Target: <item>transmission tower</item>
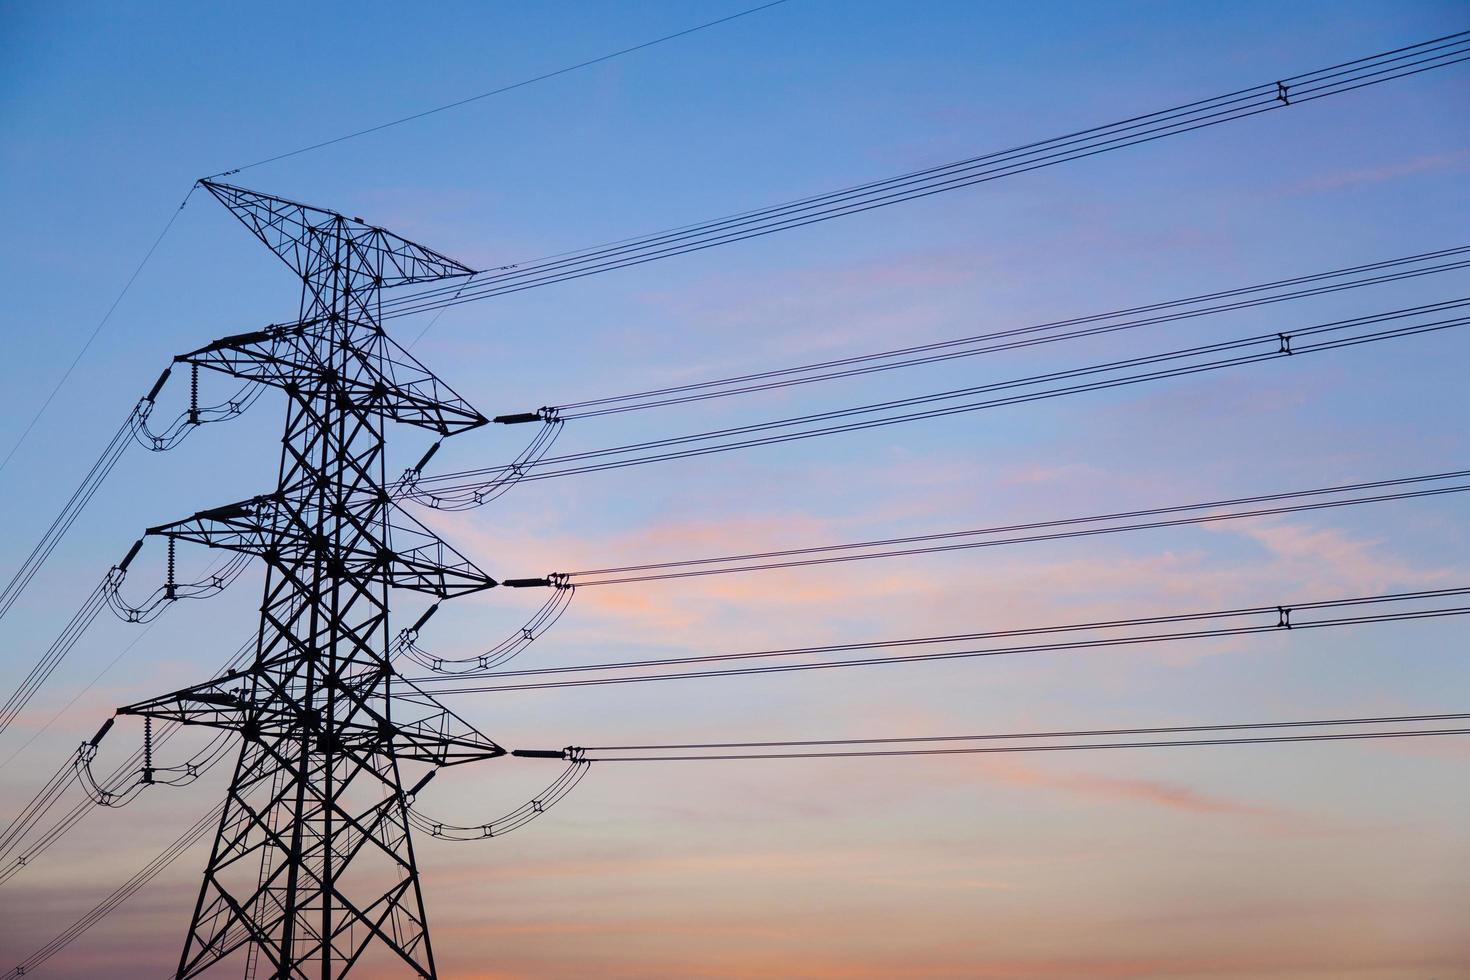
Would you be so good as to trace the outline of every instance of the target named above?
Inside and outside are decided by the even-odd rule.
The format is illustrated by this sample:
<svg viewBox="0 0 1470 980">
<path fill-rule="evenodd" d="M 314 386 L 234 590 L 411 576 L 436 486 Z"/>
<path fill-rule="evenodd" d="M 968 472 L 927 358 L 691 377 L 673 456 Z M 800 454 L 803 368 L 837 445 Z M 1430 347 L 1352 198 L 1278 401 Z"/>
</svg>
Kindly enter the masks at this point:
<svg viewBox="0 0 1470 980">
<path fill-rule="evenodd" d="M 368 961 L 392 960 L 404 976 L 437 976 L 408 824 L 409 797 L 440 767 L 502 756 L 505 750 L 401 677 L 390 664 L 389 599 L 391 590 L 406 589 L 445 599 L 491 588 L 497 583 L 397 506 L 385 475 L 385 429 L 390 421 L 428 429 L 442 439 L 488 421 L 385 334 L 378 322 L 382 289 L 471 274 L 462 264 L 352 217 L 208 180 L 202 184 L 302 279 L 299 321 L 216 341 L 174 361 L 281 389 L 288 402 L 276 490 L 148 530 L 148 534 L 256 555 L 267 566 L 257 647 L 251 667 L 121 709 L 119 713 L 238 731 L 243 741 L 176 974 L 194 978 L 237 952 L 248 977 L 337 979 Z M 405 789 L 402 762 L 431 766 L 416 786 Z"/>
</svg>

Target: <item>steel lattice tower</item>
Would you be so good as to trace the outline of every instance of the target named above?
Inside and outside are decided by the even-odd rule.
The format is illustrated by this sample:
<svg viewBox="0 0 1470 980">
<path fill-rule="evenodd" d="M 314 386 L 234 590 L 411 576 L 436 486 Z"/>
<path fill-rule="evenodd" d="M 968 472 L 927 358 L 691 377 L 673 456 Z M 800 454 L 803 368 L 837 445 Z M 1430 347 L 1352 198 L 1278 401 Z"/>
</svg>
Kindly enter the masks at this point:
<svg viewBox="0 0 1470 980">
<path fill-rule="evenodd" d="M 445 437 L 488 422 L 385 334 L 378 322 L 380 291 L 398 285 L 466 275 L 472 270 L 424 247 L 340 214 L 207 180 L 203 185 L 299 276 L 303 284 L 299 322 L 221 339 L 174 361 L 280 388 L 289 402 L 276 490 L 149 530 L 149 534 L 257 555 L 267 568 L 256 654 L 250 668 L 120 710 L 124 713 L 237 731 L 243 742 L 179 964 L 178 978 L 195 977 L 238 951 L 248 976 L 331 979 L 345 976 L 368 955 L 395 961 L 402 975 L 436 976 L 408 822 L 402 762 L 444 766 L 501 756 L 506 751 L 395 674 L 390 660 L 389 599 L 391 589 L 409 589 L 443 599 L 494 587 L 496 582 L 397 507 L 385 476 L 384 431 L 389 421 L 420 427 Z"/>
</svg>

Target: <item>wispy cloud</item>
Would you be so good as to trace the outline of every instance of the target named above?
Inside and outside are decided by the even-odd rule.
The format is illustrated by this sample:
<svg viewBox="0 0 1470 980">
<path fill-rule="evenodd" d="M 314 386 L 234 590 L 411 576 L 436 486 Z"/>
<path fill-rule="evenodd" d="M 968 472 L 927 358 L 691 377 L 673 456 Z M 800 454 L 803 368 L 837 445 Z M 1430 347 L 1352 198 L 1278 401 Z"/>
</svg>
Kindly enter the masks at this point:
<svg viewBox="0 0 1470 980">
<path fill-rule="evenodd" d="M 1290 196 L 1326 193 L 1363 185 L 1388 182 L 1433 173 L 1451 173 L 1465 170 L 1470 164 L 1470 148 L 1437 153 L 1417 155 L 1379 166 L 1327 171 L 1279 187 L 1275 193 L 1284 196 Z"/>
</svg>

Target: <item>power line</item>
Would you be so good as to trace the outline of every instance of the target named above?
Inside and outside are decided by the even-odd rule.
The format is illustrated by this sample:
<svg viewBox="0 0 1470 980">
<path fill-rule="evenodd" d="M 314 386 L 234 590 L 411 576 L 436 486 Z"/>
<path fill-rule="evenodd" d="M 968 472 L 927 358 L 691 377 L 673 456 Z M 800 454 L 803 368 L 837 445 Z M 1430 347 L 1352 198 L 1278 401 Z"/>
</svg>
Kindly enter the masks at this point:
<svg viewBox="0 0 1470 980">
<path fill-rule="evenodd" d="M 1314 71 L 1268 82 L 1215 97 L 983 155 L 713 220 L 479 273 L 467 284 L 429 288 L 383 302 L 383 317 L 402 316 L 565 281 L 760 236 L 923 197 L 1204 128 L 1452 65 L 1470 58 L 1470 32 L 1461 32 Z"/>
<path fill-rule="evenodd" d="M 590 763 L 619 762 L 718 761 L 774 759 L 820 759 L 1027 753 L 1175 747 L 1276 744 L 1365 740 L 1470 734 L 1470 728 L 1423 729 L 1271 736 L 1255 736 L 1119 742 L 1040 744 L 1016 746 L 972 746 L 953 748 L 900 748 L 844 751 L 839 750 L 811 751 L 637 755 L 591 755 L 574 748 L 570 750 L 573 758 Z M 1450 718 L 1468 718 L 1470 714 L 1442 716 Z"/>
<path fill-rule="evenodd" d="M 1131 728 L 1116 729 L 1052 730 L 1013 733 L 808 740 L 778 740 L 726 742 L 612 745 L 578 747 L 588 752 L 668 751 L 744 748 L 789 748 L 1003 740 L 1021 740 L 1047 738 L 1109 737 L 1162 734 L 1208 733 L 1212 732 L 1377 724 L 1399 724 L 1470 719 L 1470 712 L 1392 716 L 1380 716 Z"/>
<path fill-rule="evenodd" d="M 1126 309 L 789 367 L 576 402 L 565 402 L 547 410 L 564 421 L 654 408 L 851 377 L 1094 336 L 1228 312 L 1232 312 L 1461 269 L 1470 265 L 1470 246 L 1463 246 Z M 1431 265 L 1422 265 L 1431 260 L 1447 260 Z M 1188 307 L 1214 302 L 1197 310 Z M 1079 329 L 1056 332 L 1071 326 Z"/>
<path fill-rule="evenodd" d="M 1176 370 L 1143 373 L 1126 380 L 1149 380 L 1303 353 L 1463 326 L 1470 318 L 1456 316 L 1403 328 L 1370 332 L 1314 344 L 1301 342 L 1303 338 L 1332 334 L 1415 317 L 1454 311 L 1470 305 L 1470 297 L 1459 298 L 1310 326 L 1256 334 L 1230 340 L 1109 361 L 985 384 L 941 391 L 786 418 L 545 458 L 539 465 L 551 466 L 640 450 L 657 449 L 726 437 L 741 436 L 813 422 L 823 422 L 989 393 L 1046 382 L 1063 381 L 1127 369 L 1138 369 L 1206 355 L 1230 355 Z M 422 482 L 435 483 L 440 477 L 429 477 Z"/>
<path fill-rule="evenodd" d="M 227 176 L 395 127 L 543 81 L 574 72 L 739 19 L 782 4 L 788 0 L 772 0 L 766 3 L 644 42 L 471 96 L 336 137 L 297 148 L 211 175 L 207 179 Z"/>
<path fill-rule="evenodd" d="M 463 685 L 468 675 L 414 678 L 416 684 L 434 684 L 435 693 L 444 695 L 558 689 L 656 681 L 749 676 L 831 669 L 1129 647 L 1140 645 L 1442 618 L 1470 614 L 1470 606 L 1463 603 L 1470 587 L 1164 615 L 1027 628 L 853 642 L 741 652 L 491 672 L 474 675 L 490 684 Z M 999 640 L 1023 640 L 1032 642 L 910 653 L 899 653 L 806 662 L 799 658 L 831 653 L 843 654 Z M 543 676 L 591 674 L 610 675 L 566 680 L 535 680 Z M 704 667 L 718 665 L 712 669 L 633 673 L 667 667 Z M 1071 639 L 1073 634 L 1105 634 Z M 752 664 L 725 668 L 718 664 Z M 1050 636 L 1064 639 L 1037 642 Z M 1131 632 L 1146 627 L 1153 632 Z"/>
<path fill-rule="evenodd" d="M 1469 491 L 1470 483 L 1451 483 L 1446 486 L 1423 486 L 1470 478 L 1470 469 L 1225 499 L 1050 520 L 850 542 L 555 573 L 555 580 L 587 587 L 827 564 L 1075 538 L 1129 531 L 1180 526 L 1311 511 Z M 1279 502 L 1377 490 L 1365 496 L 1284 505 Z M 1183 517 L 1170 516 L 1232 507 L 1249 509 L 1223 513 L 1206 513 Z M 1380 492 L 1393 488 L 1419 485 L 1420 489 Z M 955 540 L 983 537 L 980 541 Z"/>
<path fill-rule="evenodd" d="M 543 458 L 515 473 L 521 481 L 549 479 L 803 440 L 1140 384 L 1463 327 L 1470 319 L 1463 315 L 1429 320 L 1429 315 L 1470 307 L 1470 297 L 1304 327 L 1283 329 L 1214 343 L 1097 363 L 979 385 L 722 428 Z M 510 468 L 501 466 L 463 470 L 419 478 L 402 493 L 438 509 L 466 509 L 479 505 L 486 482 L 475 478 L 502 479 Z M 1366 328 L 1419 318 L 1425 320 L 1373 330 Z"/>
</svg>

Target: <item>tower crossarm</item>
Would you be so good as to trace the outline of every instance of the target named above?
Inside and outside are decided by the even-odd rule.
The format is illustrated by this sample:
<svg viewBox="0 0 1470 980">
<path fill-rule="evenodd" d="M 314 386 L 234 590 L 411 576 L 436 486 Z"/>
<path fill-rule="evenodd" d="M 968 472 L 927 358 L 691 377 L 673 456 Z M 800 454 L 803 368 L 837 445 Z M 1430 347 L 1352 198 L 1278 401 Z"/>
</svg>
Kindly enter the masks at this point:
<svg viewBox="0 0 1470 980">
<path fill-rule="evenodd" d="M 319 525 L 310 507 L 281 493 L 261 496 L 196 513 L 187 519 L 147 529 L 150 534 L 258 556 L 284 571 L 316 560 L 335 573 L 446 599 L 494 588 L 498 582 L 396 505 L 383 500 L 369 501 L 345 513 L 356 519 L 351 523 L 352 535 L 330 540 L 316 529 Z M 392 545 L 382 539 L 383 511 Z"/>
<path fill-rule="evenodd" d="M 347 266 L 358 272 L 362 279 L 378 288 L 471 275 L 475 270 L 436 251 L 355 218 L 348 218 L 334 211 L 210 180 L 201 180 L 200 184 L 226 207 L 277 256 L 307 282 Z"/>
<path fill-rule="evenodd" d="M 431 430 L 443 437 L 483 426 L 488 420 L 373 323 L 317 317 L 286 325 L 273 325 L 257 331 L 223 337 L 199 349 L 174 358 L 178 362 L 283 389 L 293 397 L 330 392 L 339 407 L 363 415 L 373 415 Z M 352 356 L 345 367 L 323 362 L 320 351 L 342 345 L 345 331 Z"/>
<path fill-rule="evenodd" d="M 226 674 L 207 682 L 119 708 L 118 714 L 238 732 L 249 742 L 305 739 L 336 752 L 366 760 L 374 755 L 444 767 L 506 756 L 508 751 L 431 696 L 412 686 L 384 675 L 361 684 L 344 683 L 339 690 L 342 716 L 327 726 L 319 710 L 305 710 L 275 687 L 287 688 L 268 671 L 256 669 Z"/>
</svg>

